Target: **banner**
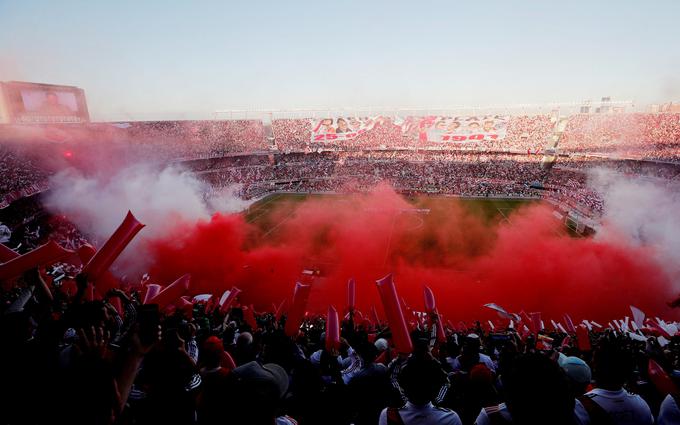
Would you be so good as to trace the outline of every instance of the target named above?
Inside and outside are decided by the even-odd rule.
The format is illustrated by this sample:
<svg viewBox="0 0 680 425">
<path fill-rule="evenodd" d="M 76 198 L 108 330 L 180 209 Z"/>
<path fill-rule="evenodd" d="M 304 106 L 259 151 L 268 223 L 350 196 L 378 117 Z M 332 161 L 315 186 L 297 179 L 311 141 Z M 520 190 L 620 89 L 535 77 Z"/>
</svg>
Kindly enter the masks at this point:
<svg viewBox="0 0 680 425">
<path fill-rule="evenodd" d="M 372 129 L 376 122 L 376 118 L 339 117 L 337 118 L 328 118 L 312 120 L 311 142 L 317 142 L 332 141 L 353 139 L 362 134 Z"/>
<path fill-rule="evenodd" d="M 422 142 L 449 143 L 472 143 L 484 141 L 494 141 L 501 140 L 505 137 L 510 116 L 488 116 L 466 116 L 444 117 L 438 116 L 416 117 L 407 117 L 402 125 L 402 131 Z"/>
</svg>

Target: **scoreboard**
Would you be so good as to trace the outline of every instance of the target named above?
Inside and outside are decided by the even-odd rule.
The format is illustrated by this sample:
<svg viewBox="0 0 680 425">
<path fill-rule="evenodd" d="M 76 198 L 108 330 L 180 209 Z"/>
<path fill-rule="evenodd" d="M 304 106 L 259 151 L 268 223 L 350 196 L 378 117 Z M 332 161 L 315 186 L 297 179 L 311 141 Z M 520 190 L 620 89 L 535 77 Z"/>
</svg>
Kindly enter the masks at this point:
<svg viewBox="0 0 680 425">
<path fill-rule="evenodd" d="M 0 123 L 13 124 L 40 124 L 73 123 L 86 123 L 90 121 L 84 91 L 79 87 L 37 83 L 11 81 L 9 82 L 0 82 Z"/>
</svg>

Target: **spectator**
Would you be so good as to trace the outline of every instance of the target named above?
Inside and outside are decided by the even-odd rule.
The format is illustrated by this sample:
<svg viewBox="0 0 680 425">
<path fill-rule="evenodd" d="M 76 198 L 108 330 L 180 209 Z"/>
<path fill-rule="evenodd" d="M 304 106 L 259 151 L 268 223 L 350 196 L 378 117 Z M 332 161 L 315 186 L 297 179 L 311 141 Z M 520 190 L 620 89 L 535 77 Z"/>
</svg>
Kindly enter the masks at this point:
<svg viewBox="0 0 680 425">
<path fill-rule="evenodd" d="M 403 390 L 408 403 L 400 408 L 386 408 L 382 410 L 379 420 L 379 425 L 394 425 L 398 424 L 411 425 L 442 424 L 461 425 L 462 423 L 456 412 L 446 408 L 436 407 L 432 403 L 437 396 L 444 373 L 439 363 L 431 357 L 425 356 L 414 356 L 409 358 L 399 375 L 399 383 Z"/>
<path fill-rule="evenodd" d="M 653 424 L 654 420 L 648 405 L 640 396 L 629 393 L 623 387 L 632 374 L 633 368 L 633 361 L 629 353 L 613 341 L 604 340 L 594 354 L 593 363 L 596 388 L 582 396 L 578 398 L 580 404 L 577 412 L 582 424 L 597 424 L 605 420 L 616 425 Z"/>
<path fill-rule="evenodd" d="M 507 423 L 526 425 L 553 424 L 574 424 L 576 420 L 574 409 L 575 403 L 569 392 L 566 379 L 559 367 L 553 360 L 541 354 L 526 354 L 515 359 L 512 368 L 501 378 L 506 396 L 506 402 L 494 407 L 482 409 L 476 420 L 476 425 L 481 425 Z"/>
</svg>

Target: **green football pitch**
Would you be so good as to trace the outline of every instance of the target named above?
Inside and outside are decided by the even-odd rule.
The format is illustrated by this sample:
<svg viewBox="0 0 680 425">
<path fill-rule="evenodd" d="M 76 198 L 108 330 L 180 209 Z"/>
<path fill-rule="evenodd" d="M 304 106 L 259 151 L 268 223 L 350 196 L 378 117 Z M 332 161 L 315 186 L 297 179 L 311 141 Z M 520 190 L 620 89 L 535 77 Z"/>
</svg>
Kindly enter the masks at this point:
<svg viewBox="0 0 680 425">
<path fill-rule="evenodd" d="M 316 194 L 286 194 L 272 194 L 252 204 L 245 212 L 246 221 L 258 227 L 264 235 L 275 235 L 277 230 L 288 220 L 295 217 L 296 211 L 305 201 L 315 199 L 323 199 L 330 207 L 347 208 L 352 208 L 353 204 L 352 199 L 354 195 Z M 440 212 L 444 212 L 453 208 L 464 208 L 470 213 L 483 219 L 491 225 L 500 221 L 509 220 L 512 211 L 520 207 L 542 201 L 536 200 L 487 198 L 461 198 L 457 197 L 424 195 L 415 197 L 406 197 L 407 201 L 411 204 L 414 210 L 421 210 L 425 213 L 420 215 L 426 220 L 430 217 L 441 217 Z"/>
</svg>

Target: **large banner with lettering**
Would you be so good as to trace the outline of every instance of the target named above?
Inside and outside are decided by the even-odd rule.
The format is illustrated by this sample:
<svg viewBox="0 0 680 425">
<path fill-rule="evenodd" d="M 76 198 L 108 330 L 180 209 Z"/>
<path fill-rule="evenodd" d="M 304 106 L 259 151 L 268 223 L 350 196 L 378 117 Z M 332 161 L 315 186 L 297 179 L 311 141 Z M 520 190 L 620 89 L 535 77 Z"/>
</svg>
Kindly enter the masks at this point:
<svg viewBox="0 0 680 425">
<path fill-rule="evenodd" d="M 347 140 L 355 138 L 361 134 L 370 130 L 375 126 L 376 118 L 338 117 L 336 118 L 328 118 L 312 120 L 311 142 L 317 142 Z"/>
<path fill-rule="evenodd" d="M 502 140 L 506 134 L 509 120 L 509 116 L 490 115 L 486 116 L 461 116 L 447 117 L 437 116 L 415 117 L 407 117 L 402 124 L 402 131 L 422 142 L 449 143 L 472 143 L 486 141 Z"/>
</svg>

